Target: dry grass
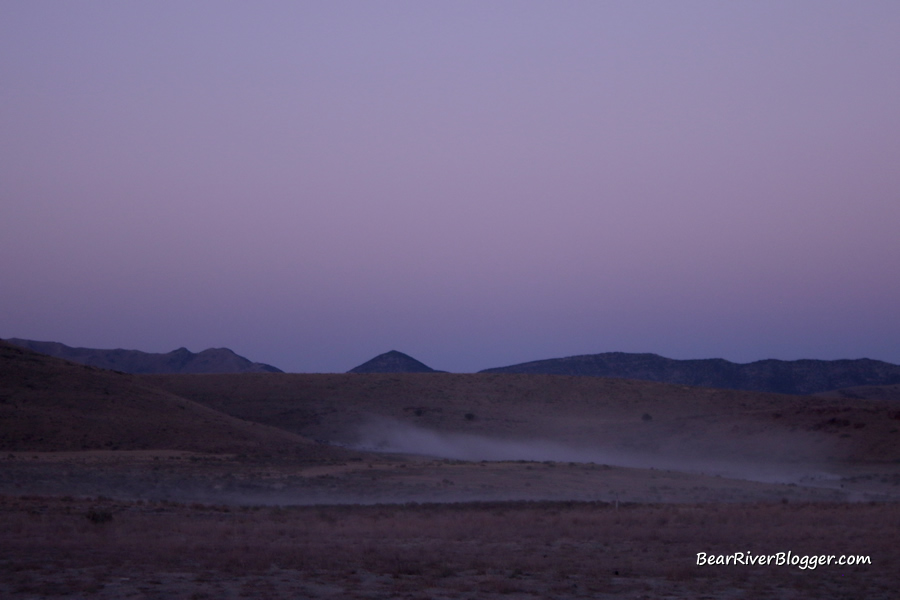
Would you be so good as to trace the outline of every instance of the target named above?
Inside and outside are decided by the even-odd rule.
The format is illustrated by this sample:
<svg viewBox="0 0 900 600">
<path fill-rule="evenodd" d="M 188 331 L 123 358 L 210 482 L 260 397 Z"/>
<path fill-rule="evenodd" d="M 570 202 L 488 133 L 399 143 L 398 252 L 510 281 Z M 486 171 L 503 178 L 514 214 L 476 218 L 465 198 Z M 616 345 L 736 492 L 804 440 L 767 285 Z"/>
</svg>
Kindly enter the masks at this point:
<svg viewBox="0 0 900 600">
<path fill-rule="evenodd" d="M 123 576 L 134 586 L 210 595 L 217 586 L 268 585 L 268 597 L 288 597 L 302 586 L 307 597 L 393 597 L 409 593 L 416 597 L 555 597 L 632 597 L 635 591 L 658 597 L 664 591 L 678 597 L 729 597 L 740 590 L 754 597 L 840 597 L 893 598 L 898 585 L 900 510 L 896 504 L 859 504 L 622 505 L 618 510 L 604 503 L 491 503 L 263 508 L 39 498 L 3 498 L 0 502 L 0 558 L 6 575 L 0 585 L 0 595 L 51 596 L 63 593 L 109 595 L 121 592 Z M 797 554 L 863 554 L 872 556 L 872 565 L 852 567 L 821 567 L 813 571 L 781 566 L 696 566 L 696 553 L 772 553 L 789 550 Z M 111 514 L 111 520 L 89 518 L 98 514 Z"/>
</svg>

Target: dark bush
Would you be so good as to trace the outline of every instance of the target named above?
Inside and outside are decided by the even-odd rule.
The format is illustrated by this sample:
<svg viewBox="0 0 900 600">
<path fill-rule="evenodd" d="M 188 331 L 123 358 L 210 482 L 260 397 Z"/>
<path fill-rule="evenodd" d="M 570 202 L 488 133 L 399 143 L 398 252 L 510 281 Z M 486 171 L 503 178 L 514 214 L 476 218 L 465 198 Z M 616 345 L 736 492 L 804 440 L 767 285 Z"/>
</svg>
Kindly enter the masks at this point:
<svg viewBox="0 0 900 600">
<path fill-rule="evenodd" d="M 93 523 L 100 524 L 108 522 L 112 520 L 113 516 L 111 512 L 106 510 L 90 509 L 86 514 L 86 518 Z"/>
</svg>

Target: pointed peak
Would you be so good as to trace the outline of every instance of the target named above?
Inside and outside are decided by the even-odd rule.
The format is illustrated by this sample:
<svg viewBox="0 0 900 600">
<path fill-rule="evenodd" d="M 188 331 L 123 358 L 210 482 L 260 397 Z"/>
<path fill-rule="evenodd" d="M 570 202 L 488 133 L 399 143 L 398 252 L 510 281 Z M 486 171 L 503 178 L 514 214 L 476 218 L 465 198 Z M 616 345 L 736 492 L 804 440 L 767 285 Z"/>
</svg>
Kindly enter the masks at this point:
<svg viewBox="0 0 900 600">
<path fill-rule="evenodd" d="M 347 372 L 352 373 L 425 373 L 438 372 L 423 363 L 415 359 L 404 353 L 394 350 L 392 350 L 379 355 Z"/>
</svg>

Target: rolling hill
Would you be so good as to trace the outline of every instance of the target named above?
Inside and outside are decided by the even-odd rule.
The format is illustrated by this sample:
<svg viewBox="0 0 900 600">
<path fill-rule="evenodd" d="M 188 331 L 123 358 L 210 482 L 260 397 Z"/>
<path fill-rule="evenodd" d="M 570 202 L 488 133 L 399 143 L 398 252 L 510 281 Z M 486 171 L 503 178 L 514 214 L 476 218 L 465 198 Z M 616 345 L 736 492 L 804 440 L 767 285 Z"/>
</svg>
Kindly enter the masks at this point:
<svg viewBox="0 0 900 600">
<path fill-rule="evenodd" d="M 707 388 L 627 379 L 532 374 L 366 373 L 327 374 L 246 373 L 224 374 L 127 374 L 71 363 L 0 341 L 0 450 L 176 449 L 206 452 L 271 452 L 313 455 L 344 452 L 339 448 L 310 442 L 315 439 L 335 445 L 441 455 L 440 445 L 483 449 L 498 442 L 513 443 L 528 456 L 534 448 L 566 449 L 566 460 L 604 461 L 604 457 L 654 456 L 669 459 L 796 462 L 900 460 L 900 410 L 891 394 L 866 398 L 862 393 L 806 396 Z"/>
<path fill-rule="evenodd" d="M 163 449 L 221 453 L 285 453 L 301 455 L 332 451 L 290 432 L 245 421 L 153 387 L 135 376 L 69 362 L 0 341 L 0 449 L 10 451 L 140 450 Z"/>
<path fill-rule="evenodd" d="M 603 453 L 749 461 L 759 461 L 900 460 L 900 408 L 893 401 L 790 395 L 704 388 L 644 381 L 594 377 L 494 373 L 484 374 L 405 373 L 401 374 L 292 374 L 144 375 L 141 381 L 234 416 L 282 428 L 307 437 L 331 443 L 439 454 L 451 443 L 475 448 L 494 441 L 517 442 L 522 449 L 558 445 L 593 452 L 594 462 L 602 462 Z"/>
</svg>

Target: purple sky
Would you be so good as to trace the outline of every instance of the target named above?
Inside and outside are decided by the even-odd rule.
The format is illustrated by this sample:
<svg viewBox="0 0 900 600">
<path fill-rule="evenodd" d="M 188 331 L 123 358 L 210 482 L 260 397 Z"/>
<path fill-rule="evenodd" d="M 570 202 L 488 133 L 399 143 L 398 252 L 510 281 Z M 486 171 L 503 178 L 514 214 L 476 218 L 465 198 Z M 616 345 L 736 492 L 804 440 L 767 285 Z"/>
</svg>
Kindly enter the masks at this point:
<svg viewBox="0 0 900 600">
<path fill-rule="evenodd" d="M 900 1 L 884 1 L 432 2 L 2 1 L 0 17 L 0 336 L 59 341 L 74 346 L 169 351 L 223 346 L 291 372 L 345 371 L 390 348 L 401 350 L 438 369 L 465 372 L 537 359 L 610 351 L 651 352 L 674 358 L 721 357 L 740 362 L 769 358 L 874 358 L 900 364 Z"/>
</svg>

